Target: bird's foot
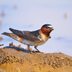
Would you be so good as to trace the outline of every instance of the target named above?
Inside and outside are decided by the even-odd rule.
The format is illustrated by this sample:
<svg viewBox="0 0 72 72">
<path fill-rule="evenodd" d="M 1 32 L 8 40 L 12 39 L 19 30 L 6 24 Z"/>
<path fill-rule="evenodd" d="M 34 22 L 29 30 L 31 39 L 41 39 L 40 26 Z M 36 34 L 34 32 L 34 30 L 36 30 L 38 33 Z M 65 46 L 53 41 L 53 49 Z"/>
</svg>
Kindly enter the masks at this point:
<svg viewBox="0 0 72 72">
<path fill-rule="evenodd" d="M 32 48 L 28 47 L 27 49 L 29 53 L 32 53 Z"/>
<path fill-rule="evenodd" d="M 32 53 L 40 53 L 40 51 L 32 51 Z"/>
</svg>

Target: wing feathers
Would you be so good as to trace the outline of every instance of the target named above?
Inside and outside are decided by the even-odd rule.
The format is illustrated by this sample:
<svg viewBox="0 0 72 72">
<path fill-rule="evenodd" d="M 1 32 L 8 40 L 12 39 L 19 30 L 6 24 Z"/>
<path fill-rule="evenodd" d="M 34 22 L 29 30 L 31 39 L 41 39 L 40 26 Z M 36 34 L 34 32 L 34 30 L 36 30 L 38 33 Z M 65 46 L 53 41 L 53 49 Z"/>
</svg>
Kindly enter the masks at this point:
<svg viewBox="0 0 72 72">
<path fill-rule="evenodd" d="M 23 35 L 22 31 L 10 28 L 8 29 L 13 32 L 15 34 L 20 37 L 23 37 Z"/>
<path fill-rule="evenodd" d="M 40 40 L 36 37 L 38 36 L 36 36 L 30 32 L 28 31 L 22 31 L 10 28 L 8 29 L 11 31 L 16 35 L 23 38 L 24 39 L 31 41 L 35 41 L 33 42 L 38 41 Z"/>
</svg>

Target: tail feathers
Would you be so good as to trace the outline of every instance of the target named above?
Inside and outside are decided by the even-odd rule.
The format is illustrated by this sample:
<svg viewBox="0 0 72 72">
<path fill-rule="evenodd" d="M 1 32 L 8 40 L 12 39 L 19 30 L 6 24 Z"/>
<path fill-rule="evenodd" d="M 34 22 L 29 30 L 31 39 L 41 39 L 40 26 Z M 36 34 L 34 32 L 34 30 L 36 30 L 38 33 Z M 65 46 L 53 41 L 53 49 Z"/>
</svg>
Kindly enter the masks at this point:
<svg viewBox="0 0 72 72">
<path fill-rule="evenodd" d="M 6 32 L 2 33 L 2 34 L 10 37 L 22 43 L 22 39 L 20 38 L 16 35 L 12 33 L 9 33 Z"/>
<path fill-rule="evenodd" d="M 17 36 L 15 34 L 11 33 L 4 32 L 3 34 L 2 32 L 2 34 L 10 37 L 14 39 L 17 39 Z"/>
<path fill-rule="evenodd" d="M 6 35 L 9 36 L 10 34 L 11 33 L 3 32 L 2 35 Z"/>
</svg>

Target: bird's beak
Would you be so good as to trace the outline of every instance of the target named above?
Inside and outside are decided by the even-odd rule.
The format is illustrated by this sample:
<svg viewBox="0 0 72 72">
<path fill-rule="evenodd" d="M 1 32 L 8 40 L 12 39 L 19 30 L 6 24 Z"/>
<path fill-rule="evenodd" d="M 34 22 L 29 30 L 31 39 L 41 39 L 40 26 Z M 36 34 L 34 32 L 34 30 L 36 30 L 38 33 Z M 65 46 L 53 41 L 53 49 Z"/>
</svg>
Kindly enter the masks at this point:
<svg viewBox="0 0 72 72">
<path fill-rule="evenodd" d="M 50 26 L 47 26 L 51 28 L 51 30 L 55 30 L 54 29 L 51 24 Z"/>
<path fill-rule="evenodd" d="M 54 30 L 53 26 L 52 29 L 53 30 Z"/>
<path fill-rule="evenodd" d="M 53 28 L 51 24 L 48 24 L 48 27 Z"/>
</svg>

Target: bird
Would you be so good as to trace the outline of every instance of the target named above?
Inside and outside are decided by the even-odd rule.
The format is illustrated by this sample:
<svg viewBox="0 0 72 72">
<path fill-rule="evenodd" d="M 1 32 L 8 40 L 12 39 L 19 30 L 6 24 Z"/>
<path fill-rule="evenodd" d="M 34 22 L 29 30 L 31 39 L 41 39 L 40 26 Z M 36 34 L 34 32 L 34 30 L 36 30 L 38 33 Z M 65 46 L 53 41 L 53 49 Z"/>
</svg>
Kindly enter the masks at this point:
<svg viewBox="0 0 72 72">
<path fill-rule="evenodd" d="M 45 24 L 40 27 L 42 28 L 32 31 L 24 31 L 11 28 L 8 29 L 13 33 L 3 32 L 2 34 L 10 37 L 18 41 L 19 42 L 24 44 L 27 45 L 28 50 L 31 51 L 32 51 L 30 48 L 30 46 L 34 46 L 34 47 L 38 53 L 39 52 L 40 52 L 38 48 L 37 47 L 45 43 L 46 41 L 47 43 L 47 40 L 51 38 L 50 33 L 54 30 L 51 24 Z"/>
</svg>

